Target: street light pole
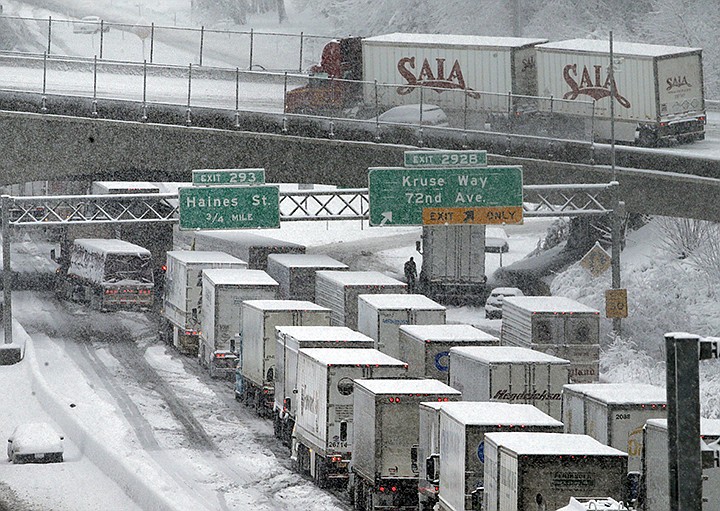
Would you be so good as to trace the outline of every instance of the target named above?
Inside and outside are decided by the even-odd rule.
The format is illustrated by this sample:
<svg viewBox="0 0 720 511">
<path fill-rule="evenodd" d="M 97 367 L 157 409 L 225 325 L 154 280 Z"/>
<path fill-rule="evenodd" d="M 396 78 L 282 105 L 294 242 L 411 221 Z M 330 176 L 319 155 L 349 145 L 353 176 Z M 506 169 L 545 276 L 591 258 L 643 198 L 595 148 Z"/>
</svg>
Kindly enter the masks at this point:
<svg viewBox="0 0 720 511">
<path fill-rule="evenodd" d="M 615 109 L 616 87 L 614 77 L 614 57 L 613 32 L 610 30 L 609 39 L 609 55 L 610 61 L 609 70 L 610 92 L 610 117 L 611 139 L 611 166 L 613 187 L 612 188 L 612 204 L 611 239 L 611 266 L 612 280 L 611 285 L 612 289 L 621 289 L 620 261 L 621 241 L 621 219 L 620 214 L 621 204 L 619 200 L 619 184 L 617 180 L 616 163 L 615 138 Z M 621 334 L 621 319 L 618 317 L 613 317 L 613 330 L 616 336 Z"/>
</svg>

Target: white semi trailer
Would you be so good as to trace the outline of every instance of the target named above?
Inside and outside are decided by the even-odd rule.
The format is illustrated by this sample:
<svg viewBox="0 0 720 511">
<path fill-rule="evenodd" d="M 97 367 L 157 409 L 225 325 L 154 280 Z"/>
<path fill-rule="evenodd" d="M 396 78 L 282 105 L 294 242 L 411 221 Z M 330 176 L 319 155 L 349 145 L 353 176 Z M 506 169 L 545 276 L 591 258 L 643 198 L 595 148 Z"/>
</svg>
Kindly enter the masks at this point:
<svg viewBox="0 0 720 511">
<path fill-rule="evenodd" d="M 535 511 L 539 509 L 554 510 L 566 505 L 571 497 L 609 497 L 619 501 L 625 498 L 627 475 L 627 455 L 623 452 L 605 445 L 586 435 L 576 435 L 560 433 L 545 433 L 495 432 L 485 434 L 484 511 Z"/>
<path fill-rule="evenodd" d="M 271 416 L 274 402 L 274 383 L 276 371 L 276 328 L 280 326 L 330 326 L 330 310 L 308 301 L 296 300 L 245 300 L 242 305 L 242 344 L 239 348 L 239 362 L 236 369 L 235 380 L 235 398 L 255 408 L 260 416 Z"/>
<path fill-rule="evenodd" d="M 446 320 L 446 307 L 422 295 L 416 294 L 363 294 L 358 296 L 358 330 L 376 340 L 376 349 L 395 357 L 399 357 L 399 327 L 403 325 L 427 325 L 444 324 Z"/>
<path fill-rule="evenodd" d="M 374 348 L 375 342 L 372 338 L 343 326 L 331 326 L 327 327 L 311 326 L 279 326 L 276 330 L 276 345 L 273 416 L 275 436 L 282 440 L 284 444 L 289 446 L 297 412 L 299 390 L 297 385 L 298 353 L 301 348 Z"/>
<path fill-rule="evenodd" d="M 360 511 L 373 511 L 383 509 L 414 511 L 418 508 L 418 487 L 419 465 L 418 452 L 419 430 L 419 403 L 429 401 L 446 402 L 460 400 L 460 392 L 434 379 L 360 379 L 355 381 L 353 420 L 354 428 L 354 447 L 351 469 L 350 491 L 356 508 Z"/>
<path fill-rule="evenodd" d="M 179 250 L 167 252 L 164 289 L 163 314 L 167 322 L 163 334 L 175 347 L 181 353 L 196 356 L 198 349 L 198 342 L 200 326 L 200 312 L 202 285 L 202 270 L 216 268 L 247 269 L 247 263 L 223 252 L 213 251 L 201 251 Z"/>
<path fill-rule="evenodd" d="M 635 383 L 631 385 L 624 383 L 598 383 L 596 384 L 570 384 L 564 386 L 562 394 L 562 417 L 566 433 L 586 434 L 605 444 L 626 452 L 628 456 L 628 470 L 638 473 L 641 469 L 643 445 L 643 427 L 648 419 L 659 419 L 667 417 L 665 388 L 647 384 Z"/>
<path fill-rule="evenodd" d="M 321 487 L 339 480 L 345 483 L 348 477 L 348 465 L 354 449 L 353 442 L 354 435 L 353 404 L 354 380 L 362 378 L 403 378 L 407 372 L 407 364 L 375 349 L 355 348 L 305 348 L 298 351 L 297 385 L 299 402 L 292 444 L 292 456 L 301 472 L 310 475 Z"/>
</svg>

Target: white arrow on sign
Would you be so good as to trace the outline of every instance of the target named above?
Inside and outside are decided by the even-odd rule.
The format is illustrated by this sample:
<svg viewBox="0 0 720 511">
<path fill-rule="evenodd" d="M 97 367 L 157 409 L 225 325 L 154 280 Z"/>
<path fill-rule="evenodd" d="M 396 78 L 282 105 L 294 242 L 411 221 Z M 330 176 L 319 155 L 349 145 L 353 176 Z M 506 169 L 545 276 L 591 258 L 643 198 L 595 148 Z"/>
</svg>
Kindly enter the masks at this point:
<svg viewBox="0 0 720 511">
<path fill-rule="evenodd" d="M 392 222 L 392 212 L 390 211 L 386 211 L 381 214 L 382 218 L 381 223 L 380 221 L 380 226 L 382 226 L 388 222 Z"/>
</svg>

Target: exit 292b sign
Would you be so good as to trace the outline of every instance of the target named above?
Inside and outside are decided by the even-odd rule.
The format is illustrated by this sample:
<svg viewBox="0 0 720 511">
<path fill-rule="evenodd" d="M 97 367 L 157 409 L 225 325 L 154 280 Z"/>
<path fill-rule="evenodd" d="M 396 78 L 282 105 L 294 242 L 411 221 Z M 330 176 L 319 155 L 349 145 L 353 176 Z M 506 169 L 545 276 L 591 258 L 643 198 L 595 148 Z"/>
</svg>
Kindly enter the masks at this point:
<svg viewBox="0 0 720 511">
<path fill-rule="evenodd" d="M 246 187 L 197 187 L 179 188 L 179 203 L 180 229 L 232 229 L 255 228 L 276 228 L 280 227 L 279 210 L 279 190 L 277 186 L 250 186 Z"/>
<path fill-rule="evenodd" d="M 369 168 L 369 212 L 371 225 L 488 224 L 522 224 L 523 191 L 522 186 L 522 168 L 513 166 L 496 166 L 471 168 Z"/>
</svg>

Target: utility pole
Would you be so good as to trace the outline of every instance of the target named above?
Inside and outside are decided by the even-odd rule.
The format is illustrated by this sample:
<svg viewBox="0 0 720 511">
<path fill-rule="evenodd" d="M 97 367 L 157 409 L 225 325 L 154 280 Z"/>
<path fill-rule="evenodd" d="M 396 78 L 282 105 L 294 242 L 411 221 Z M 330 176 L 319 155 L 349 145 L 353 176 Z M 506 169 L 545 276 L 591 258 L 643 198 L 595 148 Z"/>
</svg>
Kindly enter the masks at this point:
<svg viewBox="0 0 720 511">
<path fill-rule="evenodd" d="M 611 266 L 612 280 L 611 285 L 612 289 L 621 289 L 620 262 L 621 240 L 621 209 L 623 209 L 619 197 L 619 182 L 617 181 L 616 164 L 615 137 L 615 107 L 616 89 L 614 75 L 614 59 L 613 32 L 610 30 L 609 39 L 609 53 L 610 63 L 609 67 L 610 95 L 610 116 L 611 138 L 611 161 L 612 181 L 614 185 L 612 188 L 612 206 L 611 235 Z M 613 317 L 613 330 L 616 336 L 621 334 L 621 318 Z"/>
</svg>

